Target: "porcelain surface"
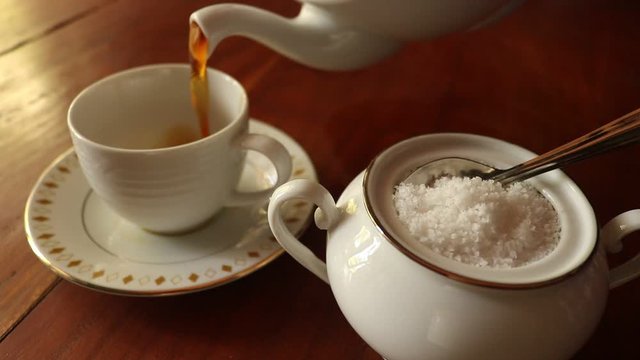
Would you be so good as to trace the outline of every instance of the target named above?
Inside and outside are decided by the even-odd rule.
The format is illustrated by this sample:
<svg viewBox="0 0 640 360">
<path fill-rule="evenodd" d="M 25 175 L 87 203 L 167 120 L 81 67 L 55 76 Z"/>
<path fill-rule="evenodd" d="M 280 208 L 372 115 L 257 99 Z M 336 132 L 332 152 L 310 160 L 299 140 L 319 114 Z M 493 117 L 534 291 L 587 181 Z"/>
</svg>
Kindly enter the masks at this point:
<svg viewBox="0 0 640 360">
<path fill-rule="evenodd" d="M 32 250 L 50 269 L 69 281 L 96 290 L 123 295 L 146 296 L 174 295 L 212 288 L 243 277 L 261 268 L 284 252 L 270 233 L 263 204 L 224 209 L 203 226 L 191 232 L 179 235 L 161 235 L 145 231 L 115 213 L 90 188 L 81 170 L 75 152 L 70 148 L 46 169 L 32 191 L 25 210 L 25 227 Z M 249 132 L 269 135 L 279 140 L 291 154 L 294 168 L 294 178 L 316 179 L 314 167 L 304 149 L 285 133 L 260 121 L 251 120 Z M 272 186 L 275 180 L 275 171 L 269 160 L 256 153 L 249 151 L 239 186 L 243 190 L 256 190 Z M 299 235 L 308 225 L 311 213 L 311 205 L 302 203 L 292 203 L 286 208 L 287 226 Z"/>
<path fill-rule="evenodd" d="M 263 134 L 248 134 L 249 120 L 248 99 L 243 86 L 229 75 L 211 68 L 207 68 L 210 101 L 207 119 L 211 132 L 202 134 L 189 90 L 191 69 L 188 64 L 153 64 L 125 70 L 111 75 L 92 84 L 76 96 L 69 108 L 67 121 L 74 148 L 87 181 L 98 196 L 121 216 L 145 229 L 160 233 L 181 233 L 198 227 L 226 206 L 243 206 L 265 201 L 271 194 L 275 187 L 285 182 L 291 175 L 291 160 L 286 148 L 275 139 Z M 274 166 L 277 174 L 274 186 L 259 191 L 245 192 L 236 190 L 243 166 L 247 150 L 257 151 L 268 158 Z M 173 210 L 179 206 L 179 213 Z"/>
<path fill-rule="evenodd" d="M 348 70 L 361 68 L 386 58 L 402 47 L 406 41 L 434 38 L 452 32 L 469 30 L 483 26 L 502 18 L 525 0 L 406 0 L 396 1 L 374 0 L 303 0 L 300 12 L 296 17 L 288 18 L 255 7 L 238 4 L 216 4 L 200 9 L 191 15 L 190 20 L 198 24 L 209 41 L 209 55 L 213 52 L 218 43 L 228 37 L 237 35 L 251 38 L 298 62 L 311 67 L 327 70 Z"/>
<path fill-rule="evenodd" d="M 268 210 L 269 223 L 278 241 L 301 264 L 328 283 L 346 319 L 368 344 L 387 359 L 568 359 L 585 343 L 595 328 L 604 310 L 609 289 L 640 276 L 640 255 L 609 271 L 605 252 L 620 250 L 622 237 L 640 228 L 640 210 L 632 210 L 616 217 L 602 228 L 600 239 L 592 208 L 578 187 L 558 169 L 530 180 L 552 203 L 558 212 L 563 227 L 559 245 L 545 258 L 518 268 L 484 268 L 460 263 L 419 246 L 393 224 L 398 215 L 390 204 L 394 186 L 417 167 L 436 157 L 468 155 L 496 166 L 518 163 L 534 156 L 531 152 L 503 141 L 470 134 L 433 134 L 410 139 L 392 146 L 374 159 L 369 167 L 349 184 L 336 203 L 326 189 L 312 181 L 292 180 L 274 191 Z M 318 227 L 327 230 L 326 264 L 299 242 L 286 228 L 278 210 L 291 199 L 305 199 L 319 206 L 314 218 Z"/>
</svg>

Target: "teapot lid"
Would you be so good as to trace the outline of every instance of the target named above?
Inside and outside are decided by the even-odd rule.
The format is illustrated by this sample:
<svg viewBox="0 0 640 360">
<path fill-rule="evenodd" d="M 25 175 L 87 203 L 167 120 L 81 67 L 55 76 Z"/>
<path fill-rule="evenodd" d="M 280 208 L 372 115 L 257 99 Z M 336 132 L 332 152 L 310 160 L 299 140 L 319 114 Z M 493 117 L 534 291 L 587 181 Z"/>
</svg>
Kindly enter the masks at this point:
<svg viewBox="0 0 640 360">
<path fill-rule="evenodd" d="M 431 161 L 449 157 L 461 157 L 485 163 L 498 168 L 506 168 L 532 158 L 536 154 L 517 146 L 497 139 L 476 135 L 456 133 L 444 133 L 415 137 L 401 142 L 389 148 L 375 158 L 365 172 L 363 184 L 365 202 L 368 214 L 390 242 L 403 253 L 421 265 L 451 278 L 471 284 L 500 288 L 528 288 L 541 286 L 557 282 L 578 271 L 595 252 L 598 235 L 597 223 L 592 209 L 587 199 L 575 183 L 559 169 L 526 180 L 551 202 L 558 215 L 561 228 L 559 243 L 549 254 L 540 259 L 522 266 L 510 268 L 498 267 L 484 267 L 463 263 L 435 252 L 414 237 L 400 220 L 394 207 L 393 198 L 395 187 L 417 168 Z"/>
</svg>

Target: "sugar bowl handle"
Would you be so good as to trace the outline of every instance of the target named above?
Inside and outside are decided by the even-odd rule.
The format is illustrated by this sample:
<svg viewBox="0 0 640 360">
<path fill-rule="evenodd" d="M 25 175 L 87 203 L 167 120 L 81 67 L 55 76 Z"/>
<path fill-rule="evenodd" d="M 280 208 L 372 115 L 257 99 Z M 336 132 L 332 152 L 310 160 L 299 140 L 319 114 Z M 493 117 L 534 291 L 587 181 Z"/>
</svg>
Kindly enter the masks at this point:
<svg viewBox="0 0 640 360">
<path fill-rule="evenodd" d="M 297 179 L 288 182 L 275 190 L 271 198 L 268 208 L 268 220 L 272 231 L 277 240 L 280 244 L 295 260 L 326 282 L 329 283 L 327 272 L 326 263 L 318 258 L 289 231 L 281 215 L 280 208 L 287 200 L 302 200 L 311 202 L 318 206 L 315 215 L 315 221 L 317 226 L 321 229 L 325 230 L 333 226 L 338 220 L 339 216 L 339 212 L 331 195 L 324 187 L 317 183 L 309 180 L 301 179 Z"/>
<path fill-rule="evenodd" d="M 636 209 L 628 211 L 617 216 L 612 219 L 602 228 L 601 233 L 602 240 L 608 252 L 614 253 L 622 250 L 622 244 L 621 240 L 626 236 L 635 231 L 640 230 L 640 209 Z M 624 263 L 612 269 L 609 274 L 610 288 L 614 288 L 634 279 L 640 276 L 640 254 L 637 254 L 636 256 Z"/>
</svg>

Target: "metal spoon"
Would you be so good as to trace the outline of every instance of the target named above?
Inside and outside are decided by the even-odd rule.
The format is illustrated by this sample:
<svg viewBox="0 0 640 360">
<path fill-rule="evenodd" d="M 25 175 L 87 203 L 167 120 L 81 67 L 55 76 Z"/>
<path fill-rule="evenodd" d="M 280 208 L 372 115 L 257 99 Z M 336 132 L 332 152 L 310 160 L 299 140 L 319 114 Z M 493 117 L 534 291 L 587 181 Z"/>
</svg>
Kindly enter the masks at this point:
<svg viewBox="0 0 640 360">
<path fill-rule="evenodd" d="M 455 157 L 439 159 L 428 163 L 414 170 L 404 181 L 413 184 L 423 184 L 430 185 L 438 178 L 445 176 L 479 177 L 483 179 L 489 179 L 501 182 L 505 185 L 517 181 L 521 181 L 548 171 L 607 152 L 611 150 L 636 143 L 640 141 L 640 109 L 637 109 L 572 141 L 525 162 L 507 169 L 497 169 L 473 160 Z"/>
</svg>

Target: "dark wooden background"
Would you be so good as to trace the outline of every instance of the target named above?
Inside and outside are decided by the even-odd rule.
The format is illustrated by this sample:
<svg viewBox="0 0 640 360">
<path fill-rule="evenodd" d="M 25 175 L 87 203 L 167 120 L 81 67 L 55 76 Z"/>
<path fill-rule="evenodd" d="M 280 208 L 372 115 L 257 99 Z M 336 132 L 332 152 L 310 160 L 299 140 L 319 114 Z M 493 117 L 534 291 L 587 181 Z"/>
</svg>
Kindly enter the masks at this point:
<svg viewBox="0 0 640 360">
<path fill-rule="evenodd" d="M 42 170 L 71 144 L 66 127 L 66 110 L 74 96 L 82 89 L 102 77 L 127 68 L 151 63 L 187 61 L 188 14 L 211 2 L 191 0 L 157 1 L 139 0 L 1 0 L 0 5 L 0 335 L 0 359 L 81 358 L 380 359 L 359 337 L 342 317 L 329 288 L 286 255 L 251 276 L 226 286 L 194 294 L 167 298 L 129 298 L 93 292 L 59 279 L 31 253 L 24 232 L 22 215 L 28 194 Z M 305 148 L 315 163 L 321 182 L 337 197 L 347 184 L 379 152 L 398 141 L 419 134 L 449 131 L 477 133 L 504 139 L 540 153 L 640 106 L 640 2 L 629 0 L 531 0 L 503 21 L 478 31 L 450 35 L 433 41 L 410 44 L 396 55 L 376 65 L 359 71 L 328 73 L 305 68 L 247 39 L 235 38 L 224 41 L 209 64 L 238 77 L 249 93 L 252 115 L 287 132 Z M 620 212 L 640 207 L 639 166 L 640 147 L 632 147 L 566 169 L 590 199 L 601 224 Z M 611 291 L 608 306 L 597 331 L 575 359 L 640 359 L 640 280 Z M 296 14 L 299 6 L 295 1 L 255 0 L 245 1 L 290 17 Z M 302 240 L 322 253 L 324 233 L 311 227 Z M 640 251 L 640 236 L 629 236 L 625 254 L 611 258 L 615 264 Z"/>
</svg>

